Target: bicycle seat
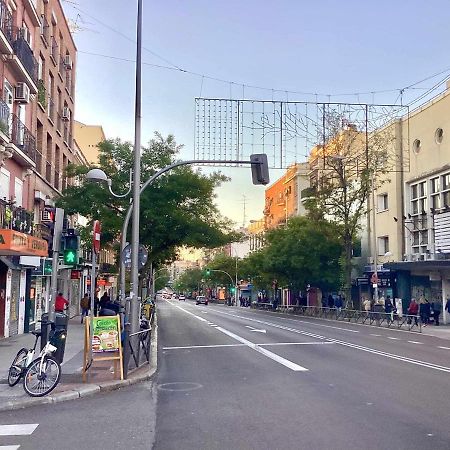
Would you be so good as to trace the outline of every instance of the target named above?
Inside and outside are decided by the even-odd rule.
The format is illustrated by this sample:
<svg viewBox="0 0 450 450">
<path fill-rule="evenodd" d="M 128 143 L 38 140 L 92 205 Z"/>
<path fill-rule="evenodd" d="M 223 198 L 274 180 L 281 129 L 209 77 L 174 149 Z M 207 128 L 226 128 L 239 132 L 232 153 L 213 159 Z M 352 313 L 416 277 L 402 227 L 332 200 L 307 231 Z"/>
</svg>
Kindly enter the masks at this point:
<svg viewBox="0 0 450 450">
<path fill-rule="evenodd" d="M 31 335 L 32 334 L 35 336 L 40 337 L 42 334 L 41 330 L 35 330 L 31 331 Z"/>
</svg>

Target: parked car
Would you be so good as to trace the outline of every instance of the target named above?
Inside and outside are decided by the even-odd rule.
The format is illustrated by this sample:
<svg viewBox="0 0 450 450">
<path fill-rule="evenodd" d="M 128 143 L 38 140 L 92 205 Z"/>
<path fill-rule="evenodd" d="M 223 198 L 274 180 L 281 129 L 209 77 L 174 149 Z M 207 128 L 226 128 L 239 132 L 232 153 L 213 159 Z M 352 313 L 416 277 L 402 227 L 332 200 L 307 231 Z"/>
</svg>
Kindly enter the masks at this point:
<svg viewBox="0 0 450 450">
<path fill-rule="evenodd" d="M 186 299 L 185 295 L 181 295 L 183 294 L 179 295 L 178 300 L 181 301 L 185 301 Z"/>
<path fill-rule="evenodd" d="M 207 305 L 208 305 L 208 300 L 205 296 L 201 295 L 196 297 L 196 305 L 202 304 Z"/>
</svg>

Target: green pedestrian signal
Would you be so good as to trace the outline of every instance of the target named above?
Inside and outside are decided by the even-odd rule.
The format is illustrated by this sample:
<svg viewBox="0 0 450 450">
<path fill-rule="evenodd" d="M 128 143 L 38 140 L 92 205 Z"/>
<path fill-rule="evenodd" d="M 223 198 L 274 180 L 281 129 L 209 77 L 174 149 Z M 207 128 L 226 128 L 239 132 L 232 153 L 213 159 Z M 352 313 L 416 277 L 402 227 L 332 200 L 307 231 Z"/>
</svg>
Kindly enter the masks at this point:
<svg viewBox="0 0 450 450">
<path fill-rule="evenodd" d="M 76 265 L 77 263 L 77 251 L 73 249 L 65 249 L 64 252 L 63 256 L 63 260 L 65 265 Z"/>
<path fill-rule="evenodd" d="M 235 292 L 235 287 L 231 287 L 230 289 L 230 293 L 234 294 Z"/>
<path fill-rule="evenodd" d="M 211 270 L 210 269 L 206 269 L 206 276 L 210 276 Z"/>
<path fill-rule="evenodd" d="M 51 259 L 47 259 L 44 261 L 43 274 L 43 275 L 47 275 L 47 276 L 52 274 L 52 261 Z"/>
</svg>

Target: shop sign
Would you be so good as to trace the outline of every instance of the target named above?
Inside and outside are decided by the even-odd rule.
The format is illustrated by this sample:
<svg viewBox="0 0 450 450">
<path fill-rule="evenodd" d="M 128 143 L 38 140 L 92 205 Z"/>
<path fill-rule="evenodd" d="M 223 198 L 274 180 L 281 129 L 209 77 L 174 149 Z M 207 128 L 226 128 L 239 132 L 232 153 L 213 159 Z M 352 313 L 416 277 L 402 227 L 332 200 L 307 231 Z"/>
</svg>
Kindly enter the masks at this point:
<svg viewBox="0 0 450 450">
<path fill-rule="evenodd" d="M 71 270 L 71 279 L 73 280 L 77 280 L 81 278 L 81 271 L 79 270 Z"/>
<path fill-rule="evenodd" d="M 45 240 L 9 229 L 0 229 L 0 255 L 33 256 L 41 256 L 45 257 L 48 256 L 48 244 Z"/>
<path fill-rule="evenodd" d="M 106 316 L 102 317 L 93 317 L 92 351 L 95 353 L 110 352 L 114 352 L 119 351 L 120 341 L 120 331 L 119 316 Z"/>
</svg>

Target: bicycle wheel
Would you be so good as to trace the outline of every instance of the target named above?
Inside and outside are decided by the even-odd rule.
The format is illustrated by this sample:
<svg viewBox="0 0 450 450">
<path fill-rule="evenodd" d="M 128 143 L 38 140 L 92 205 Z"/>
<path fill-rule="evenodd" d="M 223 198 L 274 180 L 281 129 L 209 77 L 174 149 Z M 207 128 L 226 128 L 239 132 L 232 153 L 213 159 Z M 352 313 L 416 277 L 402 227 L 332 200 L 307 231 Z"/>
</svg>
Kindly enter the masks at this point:
<svg viewBox="0 0 450 450">
<path fill-rule="evenodd" d="M 8 385 L 11 387 L 15 386 L 18 383 L 22 376 L 23 372 L 25 368 L 28 352 L 27 348 L 23 348 L 19 350 L 19 351 L 13 361 L 8 373 Z"/>
<path fill-rule="evenodd" d="M 42 372 L 40 372 L 41 358 L 35 359 L 28 367 L 24 377 L 24 389 L 31 397 L 41 397 L 46 395 L 52 391 L 57 385 L 60 379 L 61 373 L 61 369 L 59 364 L 53 357 L 45 356 L 42 365 Z"/>
</svg>

